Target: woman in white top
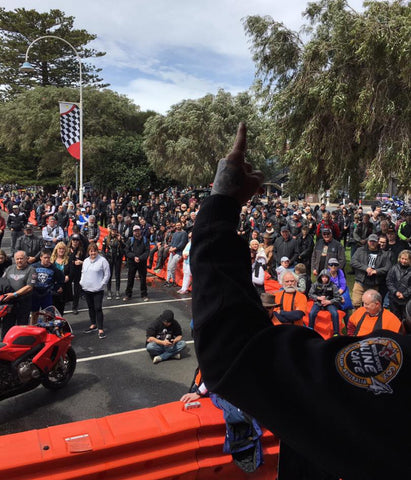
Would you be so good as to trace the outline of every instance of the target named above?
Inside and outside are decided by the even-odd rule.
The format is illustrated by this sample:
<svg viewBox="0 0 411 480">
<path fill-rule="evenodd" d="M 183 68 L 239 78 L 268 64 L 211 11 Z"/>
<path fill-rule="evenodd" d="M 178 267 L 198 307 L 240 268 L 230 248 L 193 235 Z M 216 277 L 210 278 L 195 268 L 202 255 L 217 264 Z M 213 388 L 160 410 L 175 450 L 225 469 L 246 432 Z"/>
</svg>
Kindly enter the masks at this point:
<svg viewBox="0 0 411 480">
<path fill-rule="evenodd" d="M 83 261 L 80 284 L 84 292 L 89 311 L 90 322 L 91 326 L 83 333 L 90 333 L 98 330 L 98 335 L 99 339 L 104 339 L 106 335 L 103 328 L 104 317 L 103 316 L 102 305 L 105 287 L 110 277 L 110 268 L 106 259 L 99 254 L 97 245 L 94 243 L 90 243 L 87 252 L 89 256 Z"/>
</svg>

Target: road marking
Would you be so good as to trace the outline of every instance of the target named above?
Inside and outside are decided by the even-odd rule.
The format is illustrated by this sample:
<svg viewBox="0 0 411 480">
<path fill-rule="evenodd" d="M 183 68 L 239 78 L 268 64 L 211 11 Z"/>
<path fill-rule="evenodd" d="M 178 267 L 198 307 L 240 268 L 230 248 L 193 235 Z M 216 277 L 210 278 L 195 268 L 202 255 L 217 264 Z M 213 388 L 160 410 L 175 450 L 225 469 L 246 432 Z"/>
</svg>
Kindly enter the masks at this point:
<svg viewBox="0 0 411 480">
<path fill-rule="evenodd" d="M 146 348 L 141 348 L 139 349 L 135 349 L 107 354 L 89 357 L 88 357 L 77 359 L 77 363 L 95 360 L 103 359 L 113 357 L 135 353 L 146 352 Z M 195 342 L 192 340 L 188 340 L 190 341 L 186 341 L 186 344 L 192 344 Z"/>
<path fill-rule="evenodd" d="M 164 300 L 153 301 L 143 302 L 141 301 L 137 303 L 126 303 L 117 305 L 107 306 L 103 306 L 103 310 L 110 309 L 121 308 L 133 306 L 144 306 L 158 304 L 167 303 L 171 303 L 191 300 L 191 296 L 187 298 L 183 298 Z M 88 312 L 88 309 L 79 309 L 78 312 Z M 72 313 L 72 310 L 68 310 L 64 312 L 66 313 Z"/>
</svg>

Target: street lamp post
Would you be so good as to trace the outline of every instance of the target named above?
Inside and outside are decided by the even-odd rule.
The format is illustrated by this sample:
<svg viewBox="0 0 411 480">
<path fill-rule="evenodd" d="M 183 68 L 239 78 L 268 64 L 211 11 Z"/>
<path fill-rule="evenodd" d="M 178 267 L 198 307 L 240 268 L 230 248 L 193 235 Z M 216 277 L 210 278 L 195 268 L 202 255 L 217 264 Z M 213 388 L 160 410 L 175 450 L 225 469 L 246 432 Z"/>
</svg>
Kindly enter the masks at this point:
<svg viewBox="0 0 411 480">
<path fill-rule="evenodd" d="M 34 67 L 28 62 L 28 55 L 30 50 L 35 43 L 41 40 L 50 38 L 55 39 L 62 41 L 71 47 L 74 52 L 77 59 L 79 63 L 79 85 L 80 99 L 79 103 L 80 115 L 80 148 L 79 171 L 79 200 L 82 205 L 83 201 L 83 117 L 82 72 L 82 66 L 80 57 L 77 51 L 71 43 L 64 39 L 60 37 L 52 35 L 45 35 L 37 38 L 31 42 L 26 51 L 25 57 L 25 61 L 20 69 L 21 71 L 25 72 L 30 73 L 34 71 Z"/>
</svg>

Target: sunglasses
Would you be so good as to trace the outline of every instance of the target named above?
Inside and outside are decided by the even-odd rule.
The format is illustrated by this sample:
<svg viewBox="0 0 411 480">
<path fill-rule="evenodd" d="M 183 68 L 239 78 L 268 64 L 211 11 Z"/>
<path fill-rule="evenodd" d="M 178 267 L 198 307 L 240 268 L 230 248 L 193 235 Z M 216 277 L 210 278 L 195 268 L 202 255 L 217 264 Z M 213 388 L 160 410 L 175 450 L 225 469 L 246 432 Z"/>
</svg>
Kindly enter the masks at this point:
<svg viewBox="0 0 411 480">
<path fill-rule="evenodd" d="M 338 267 L 340 265 L 337 263 L 330 263 L 327 265 L 332 266 Z"/>
</svg>

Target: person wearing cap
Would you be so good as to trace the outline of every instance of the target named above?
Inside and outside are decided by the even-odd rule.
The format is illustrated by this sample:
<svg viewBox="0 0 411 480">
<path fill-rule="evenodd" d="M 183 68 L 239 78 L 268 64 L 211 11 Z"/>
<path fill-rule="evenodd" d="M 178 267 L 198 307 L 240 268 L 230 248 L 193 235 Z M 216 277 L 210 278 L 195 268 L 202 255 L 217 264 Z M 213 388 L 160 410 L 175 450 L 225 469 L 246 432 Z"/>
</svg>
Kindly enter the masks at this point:
<svg viewBox="0 0 411 480">
<path fill-rule="evenodd" d="M 11 253 L 14 254 L 16 250 L 16 245 L 17 239 L 25 233 L 23 231 L 25 226 L 27 223 L 27 219 L 24 213 L 19 211 L 19 207 L 16 203 L 12 206 L 12 210 L 9 214 L 7 221 L 7 226 L 11 232 Z"/>
<path fill-rule="evenodd" d="M 182 330 L 180 324 L 175 320 L 173 311 L 169 310 L 164 310 L 162 314 L 153 322 L 149 326 L 146 331 L 146 350 L 151 355 L 153 363 L 156 364 L 171 359 L 181 359 L 181 352 L 186 346 L 186 342 L 182 338 Z"/>
<path fill-rule="evenodd" d="M 146 281 L 147 271 L 147 261 L 149 253 L 149 243 L 146 238 L 142 236 L 141 230 L 140 226 L 136 225 L 133 228 L 133 235 L 127 242 L 125 248 L 125 254 L 128 266 L 128 271 L 127 284 L 123 301 L 127 301 L 131 298 L 136 274 L 138 272 L 140 280 L 140 290 L 142 299 L 145 303 L 149 300 L 147 294 L 147 285 Z"/>
<path fill-rule="evenodd" d="M 317 223 L 316 231 L 316 235 L 317 239 L 322 237 L 321 236 L 321 231 L 324 229 L 330 229 L 332 232 L 333 238 L 337 240 L 340 238 L 340 229 L 337 223 L 333 221 L 331 215 L 329 211 L 324 211 L 326 212 L 323 212 L 321 221 Z"/>
<path fill-rule="evenodd" d="M 280 232 L 280 237 L 277 238 L 274 243 L 274 255 L 276 262 L 276 267 L 280 266 L 282 257 L 288 257 L 290 263 L 290 267 L 293 266 L 298 255 L 297 243 L 296 240 L 291 237 L 290 232 L 288 226 L 282 226 Z"/>
<path fill-rule="evenodd" d="M 309 313 L 309 328 L 315 329 L 315 321 L 320 310 L 327 310 L 331 315 L 334 336 L 340 335 L 338 309 L 342 301 L 342 297 L 336 285 L 332 282 L 330 273 L 327 269 L 323 269 L 319 274 L 316 281 L 311 286 L 308 297 L 315 302 L 314 303 Z"/>
<path fill-rule="evenodd" d="M 16 244 L 16 250 L 21 250 L 25 252 L 27 256 L 27 260 L 30 265 L 40 260 L 40 253 L 42 246 L 43 241 L 39 238 L 33 233 L 33 226 L 29 223 L 27 223 L 24 228 L 24 235 L 18 238 Z"/>
<path fill-rule="evenodd" d="M 353 307 L 348 286 L 346 280 L 345 275 L 343 270 L 339 268 L 339 261 L 335 258 L 330 258 L 328 261 L 328 269 L 330 273 L 330 280 L 336 285 L 338 289 L 338 293 L 342 296 L 342 301 L 340 305 L 340 309 L 347 313 L 344 319 L 345 323 L 347 323 L 349 312 Z"/>
<path fill-rule="evenodd" d="M 366 290 L 371 289 L 378 290 L 383 298 L 387 292 L 386 281 L 386 277 L 392 264 L 389 252 L 378 249 L 378 235 L 372 234 L 368 237 L 366 245 L 357 249 L 351 261 L 351 266 L 354 271 L 355 279 L 352 294 L 352 302 L 355 309 L 361 306 L 362 296 Z"/>
<path fill-rule="evenodd" d="M 317 276 L 320 271 L 327 268 L 327 265 L 330 258 L 337 258 L 341 268 L 343 269 L 346 263 L 344 247 L 340 242 L 333 238 L 332 230 L 326 227 L 321 230 L 321 237 L 315 244 L 311 259 L 311 265 L 313 274 Z"/>
<path fill-rule="evenodd" d="M 281 283 L 281 277 L 284 272 L 289 269 L 290 265 L 290 260 L 287 256 L 283 256 L 280 260 L 280 264 L 276 269 L 276 276 L 277 280 Z"/>
<path fill-rule="evenodd" d="M 404 327 L 400 319 L 393 313 L 383 307 L 382 302 L 383 300 L 381 294 L 377 291 L 373 289 L 368 289 L 362 296 L 362 302 L 363 306 L 357 309 L 351 316 L 347 325 L 347 334 L 351 336 L 360 336 L 367 335 L 379 330 L 389 330 L 396 333 L 405 333 Z"/>
<path fill-rule="evenodd" d="M 102 252 L 109 264 L 110 268 L 110 276 L 107 285 L 107 298 L 109 301 L 112 297 L 112 291 L 111 289 L 113 272 L 115 276 L 116 290 L 116 299 L 120 299 L 120 279 L 123 254 L 125 245 L 122 238 L 115 225 L 111 225 L 108 235 L 103 239 L 102 248 Z"/>
</svg>

